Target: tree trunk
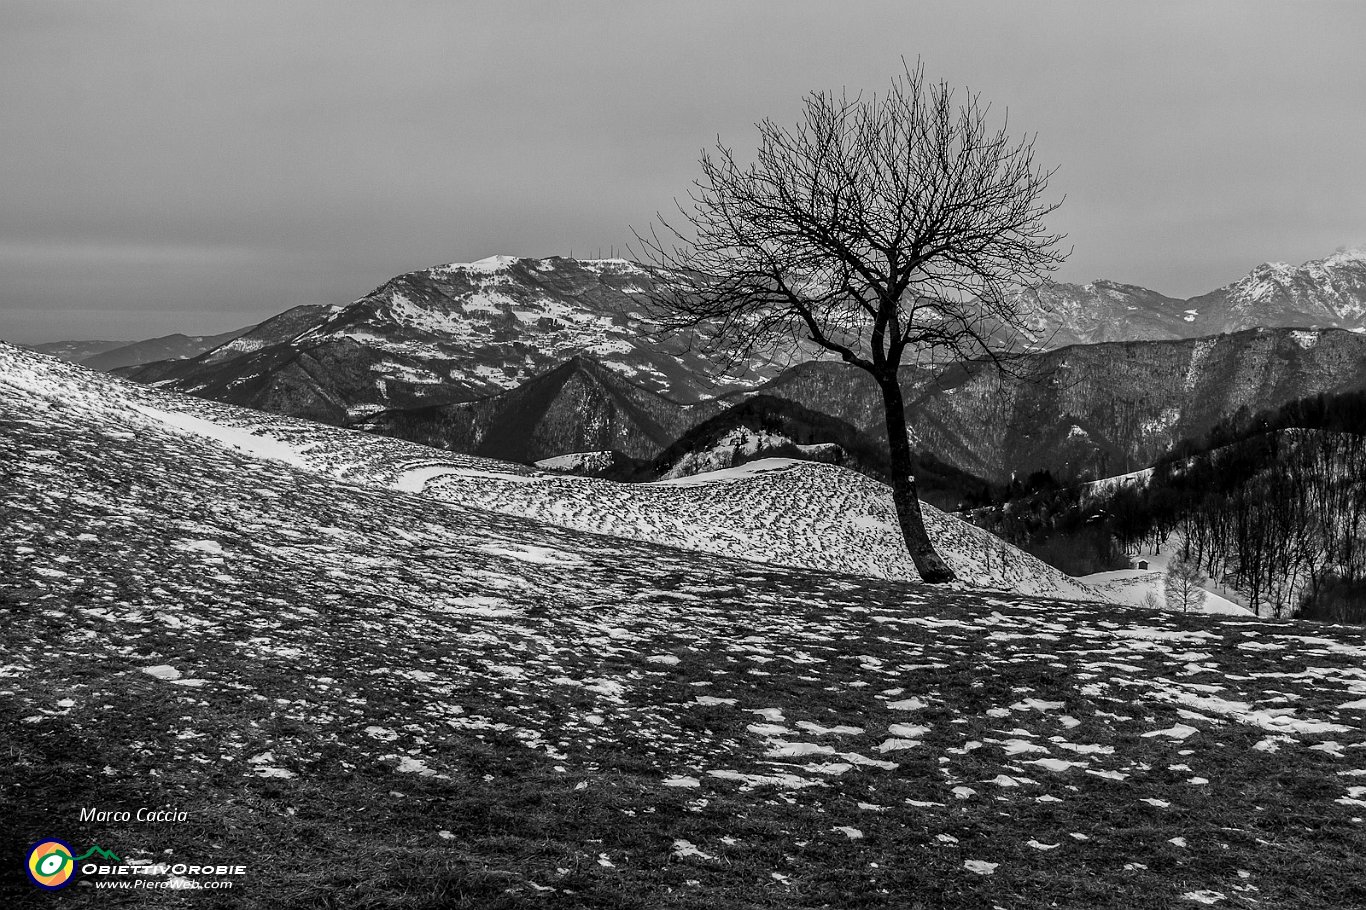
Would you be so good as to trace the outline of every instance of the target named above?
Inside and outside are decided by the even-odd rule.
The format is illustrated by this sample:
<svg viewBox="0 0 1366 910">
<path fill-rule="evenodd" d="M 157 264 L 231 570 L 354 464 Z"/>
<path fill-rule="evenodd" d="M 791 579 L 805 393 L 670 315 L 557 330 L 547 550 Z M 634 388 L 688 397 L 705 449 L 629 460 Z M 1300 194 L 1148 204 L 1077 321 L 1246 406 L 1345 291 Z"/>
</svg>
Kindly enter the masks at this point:
<svg viewBox="0 0 1366 910">
<path fill-rule="evenodd" d="M 936 551 L 926 532 L 914 479 L 911 473 L 911 452 L 906 423 L 904 403 L 899 383 L 894 376 L 890 381 L 879 381 L 883 398 L 890 455 L 891 483 L 900 526 L 906 547 L 923 581 L 931 584 L 951 582 L 957 577 Z"/>
</svg>

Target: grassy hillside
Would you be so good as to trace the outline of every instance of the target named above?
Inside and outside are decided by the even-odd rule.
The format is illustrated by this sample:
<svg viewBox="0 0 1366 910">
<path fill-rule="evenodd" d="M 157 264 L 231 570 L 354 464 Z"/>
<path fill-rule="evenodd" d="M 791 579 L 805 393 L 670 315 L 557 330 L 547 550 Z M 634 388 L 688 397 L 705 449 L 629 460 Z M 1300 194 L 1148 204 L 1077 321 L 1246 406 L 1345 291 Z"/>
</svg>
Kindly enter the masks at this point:
<svg viewBox="0 0 1366 910">
<path fill-rule="evenodd" d="M 207 907 L 1074 907 L 1348 906 L 1366 901 L 1359 865 L 1366 842 L 1364 637 L 1359 631 L 1250 621 L 1224 622 L 761 565 L 575 531 L 525 518 L 342 481 L 160 424 L 131 406 L 87 393 L 107 380 L 35 375 L 11 349 L 0 349 L 0 804 L 10 858 L 41 836 L 106 847 L 128 860 L 245 863 L 250 871 L 232 892 L 160 893 L 159 905 Z M 134 893 L 98 894 L 90 876 L 55 897 L 6 881 L 5 905 L 143 905 Z M 165 825 L 78 822 L 80 807 L 176 807 L 188 820 Z"/>
</svg>

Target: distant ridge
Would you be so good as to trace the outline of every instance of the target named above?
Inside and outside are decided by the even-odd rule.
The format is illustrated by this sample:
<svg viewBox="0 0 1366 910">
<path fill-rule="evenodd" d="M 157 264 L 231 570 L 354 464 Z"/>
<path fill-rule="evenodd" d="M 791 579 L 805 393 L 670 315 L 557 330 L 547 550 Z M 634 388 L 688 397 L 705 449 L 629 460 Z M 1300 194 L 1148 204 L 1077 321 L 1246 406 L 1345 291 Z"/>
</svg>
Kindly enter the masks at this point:
<svg viewBox="0 0 1366 910">
<path fill-rule="evenodd" d="M 1020 295 L 1037 346 L 1049 348 L 1108 341 L 1171 340 L 1231 333 L 1258 327 L 1292 328 L 1337 328 L 1366 332 L 1366 249 L 1343 249 L 1323 258 L 1310 260 L 1296 266 L 1280 263 L 1263 263 L 1239 280 L 1218 289 L 1185 300 L 1169 297 L 1145 288 L 1100 279 L 1087 284 L 1049 283 Z"/>
</svg>

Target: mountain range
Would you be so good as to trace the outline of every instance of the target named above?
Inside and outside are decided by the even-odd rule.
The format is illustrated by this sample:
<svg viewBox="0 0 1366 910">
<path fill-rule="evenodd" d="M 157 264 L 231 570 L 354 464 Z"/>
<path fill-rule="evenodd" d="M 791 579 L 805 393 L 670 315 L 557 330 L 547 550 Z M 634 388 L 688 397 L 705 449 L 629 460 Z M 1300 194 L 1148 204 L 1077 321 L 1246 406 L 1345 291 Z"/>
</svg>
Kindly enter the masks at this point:
<svg viewBox="0 0 1366 910">
<path fill-rule="evenodd" d="M 874 387 L 860 371 L 801 351 L 786 364 L 760 359 L 732 367 L 676 338 L 662 343 L 651 335 L 647 314 L 650 290 L 676 277 L 623 260 L 532 259 L 497 256 L 473 263 L 439 266 L 397 276 L 348 306 L 297 306 L 196 355 L 117 369 L 136 381 L 254 408 L 392 435 L 454 451 L 528 463 L 580 452 L 615 452 L 632 462 L 654 460 L 685 433 L 759 393 L 838 418 L 874 438 L 880 436 L 881 407 Z M 1034 470 L 1103 476 L 1145 466 L 1177 440 L 1202 433 L 1242 409 L 1259 410 L 1309 395 L 1357 388 L 1366 380 L 1366 251 L 1344 251 L 1297 266 L 1264 264 L 1233 284 L 1185 301 L 1115 282 L 1044 285 L 1021 301 L 1044 348 L 1021 356 L 1005 378 L 972 365 L 903 371 L 914 437 L 922 452 L 994 481 Z M 710 464 L 698 451 L 681 461 Z M 720 446 L 734 425 L 704 446 Z M 806 445 L 786 437 L 774 445 Z"/>
<path fill-rule="evenodd" d="M 297 307 L 246 334 L 246 340 L 184 360 L 127 371 L 133 378 L 232 402 L 343 425 L 382 410 L 472 401 L 514 388 L 578 355 L 592 357 L 641 388 L 686 404 L 750 387 L 776 377 L 783 367 L 815 358 L 810 349 L 781 362 L 759 358 L 733 368 L 677 337 L 664 342 L 652 336 L 646 315 L 649 294 L 658 282 L 678 278 L 623 260 L 529 259 L 498 256 L 472 263 L 437 266 L 397 276 L 346 307 Z M 1238 282 L 1198 297 L 1180 301 L 1140 287 L 1103 281 L 1082 285 L 1054 283 L 1026 293 L 1022 306 L 1043 349 L 1107 341 L 1172 340 L 1239 331 L 1256 326 L 1333 327 L 1366 331 L 1366 253 L 1351 250 L 1295 267 L 1266 263 Z"/>
<path fill-rule="evenodd" d="M 1045 469 L 1060 477 L 1106 476 L 1146 466 L 1180 440 L 1201 436 L 1222 421 L 1314 395 L 1366 389 L 1366 335 L 1339 330 L 1255 329 L 1226 335 L 1158 342 L 1107 342 L 1021 356 L 1004 376 L 980 364 L 960 365 L 942 374 L 911 373 L 906 381 L 912 439 L 922 454 L 994 482 Z M 722 457 L 719 449 L 734 448 L 737 429 L 748 434 L 742 445 L 756 444 L 765 420 L 774 422 L 775 407 L 749 421 L 733 419 L 751 399 L 791 402 L 819 415 L 835 415 L 863 441 L 883 438 L 881 394 L 867 374 L 849 365 L 822 361 L 795 365 L 760 387 L 685 406 L 642 388 L 588 358 L 579 357 L 517 388 L 473 402 L 380 412 L 355 424 L 359 428 L 450 450 L 529 463 L 568 453 L 613 450 L 636 459 L 655 460 L 682 435 L 698 446 L 691 454 L 674 450 L 652 476 L 662 476 L 683 461 Z M 824 436 L 790 432 L 761 445 L 778 446 L 847 441 L 852 437 L 827 428 Z M 720 422 L 716 433 L 699 435 L 690 431 L 712 420 Z"/>
</svg>

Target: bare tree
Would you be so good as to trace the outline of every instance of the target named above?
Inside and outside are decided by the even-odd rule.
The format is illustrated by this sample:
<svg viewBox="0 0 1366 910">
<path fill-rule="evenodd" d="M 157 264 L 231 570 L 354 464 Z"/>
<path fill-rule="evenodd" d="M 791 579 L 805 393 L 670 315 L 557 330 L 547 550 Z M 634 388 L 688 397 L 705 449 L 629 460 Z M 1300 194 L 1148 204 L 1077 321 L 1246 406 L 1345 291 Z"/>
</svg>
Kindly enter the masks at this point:
<svg viewBox="0 0 1366 910">
<path fill-rule="evenodd" d="M 1192 609 L 1199 610 L 1206 600 L 1207 592 L 1202 587 L 1208 580 L 1197 564 L 1183 556 L 1178 554 L 1171 556 L 1164 581 L 1164 597 L 1169 608 L 1188 612 Z"/>
<path fill-rule="evenodd" d="M 701 169 L 676 228 L 666 220 L 637 239 L 651 263 L 686 274 L 690 280 L 661 284 L 653 297 L 664 329 L 699 334 L 740 361 L 758 352 L 810 343 L 873 375 L 882 393 L 897 516 L 908 550 L 925 582 L 947 582 L 955 577 L 928 539 L 910 467 L 912 455 L 899 369 L 910 360 L 937 364 L 977 359 L 1001 369 L 1027 329 L 1019 288 L 1041 282 L 1066 256 L 1058 250 L 1063 235 L 1048 233 L 1042 221 L 1061 204 L 1042 200 L 1053 172 L 1035 167 L 1033 139 L 1015 141 L 989 123 L 988 108 L 971 92 L 959 103 L 946 82 L 928 82 L 919 64 L 893 80 L 889 92 L 866 99 L 817 91 L 807 97 L 800 122 L 792 129 L 763 120 L 754 162 L 744 164 L 722 143 L 700 158 Z"/>
</svg>

